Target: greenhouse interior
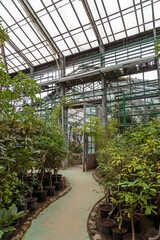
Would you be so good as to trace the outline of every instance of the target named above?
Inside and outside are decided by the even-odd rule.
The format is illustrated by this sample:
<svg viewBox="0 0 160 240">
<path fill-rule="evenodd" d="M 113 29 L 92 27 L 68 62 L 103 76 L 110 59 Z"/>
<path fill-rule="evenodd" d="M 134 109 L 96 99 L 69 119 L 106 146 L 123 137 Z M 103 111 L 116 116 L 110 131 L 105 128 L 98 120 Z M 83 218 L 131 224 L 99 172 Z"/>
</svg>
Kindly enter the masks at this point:
<svg viewBox="0 0 160 240">
<path fill-rule="evenodd" d="M 160 0 L 27 0 L 0 0 L 0 7 L 0 240 L 133 240 L 160 240 L 160 59 Z"/>
</svg>

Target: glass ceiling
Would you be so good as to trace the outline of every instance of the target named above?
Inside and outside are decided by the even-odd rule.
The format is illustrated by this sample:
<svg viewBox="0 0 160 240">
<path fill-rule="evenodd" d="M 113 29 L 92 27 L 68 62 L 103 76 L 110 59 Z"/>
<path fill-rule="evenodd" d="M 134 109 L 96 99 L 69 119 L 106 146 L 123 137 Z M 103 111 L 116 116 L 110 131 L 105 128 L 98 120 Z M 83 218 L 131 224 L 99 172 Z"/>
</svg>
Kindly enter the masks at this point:
<svg viewBox="0 0 160 240">
<path fill-rule="evenodd" d="M 60 56 L 68 56 L 97 47 L 100 40 L 105 46 L 105 44 L 153 29 L 155 22 L 155 27 L 160 27 L 160 17 L 159 13 L 160 5 L 160 0 L 76 0 L 0 0 L 0 10 L 3 27 L 7 29 L 10 39 L 5 46 L 5 52 L 9 73 L 17 72 L 17 71 L 29 68 L 28 62 L 32 67 L 52 61 Z"/>
</svg>

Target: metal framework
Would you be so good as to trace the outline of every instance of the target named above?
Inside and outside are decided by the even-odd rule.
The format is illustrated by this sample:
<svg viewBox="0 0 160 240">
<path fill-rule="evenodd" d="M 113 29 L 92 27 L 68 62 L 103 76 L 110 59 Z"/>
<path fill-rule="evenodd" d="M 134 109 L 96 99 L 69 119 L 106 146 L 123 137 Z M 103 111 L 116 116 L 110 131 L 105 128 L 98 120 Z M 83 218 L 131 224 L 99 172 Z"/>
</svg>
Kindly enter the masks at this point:
<svg viewBox="0 0 160 240">
<path fill-rule="evenodd" d="M 4 28 L 8 29 L 9 39 L 5 46 L 1 46 L 1 53 L 8 68 L 8 72 L 13 76 L 21 69 L 31 77 L 37 80 L 42 90 L 40 97 L 44 99 L 41 104 L 36 103 L 36 109 L 40 116 L 45 117 L 46 110 L 52 110 L 56 104 L 60 102 L 63 96 L 67 97 L 68 102 L 72 101 L 72 109 L 62 107 L 62 123 L 64 132 L 66 135 L 66 142 L 68 137 L 68 126 L 75 121 L 89 121 L 87 116 L 99 116 L 103 124 L 114 115 L 117 119 L 119 129 L 120 133 L 128 127 L 143 123 L 146 124 L 154 117 L 160 117 L 160 72 L 159 59 L 156 58 L 155 51 L 155 45 L 160 36 L 160 19 L 159 14 L 160 4 L 160 0 L 132 0 L 128 1 L 120 0 L 80 0 L 82 1 L 74 0 L 38 0 L 34 1 L 30 0 L 1 0 L 0 5 L 1 17 Z M 84 170 L 91 164 L 88 155 L 93 153 L 94 147 L 93 141 L 87 136 L 82 136 L 88 145 L 83 144 L 84 154 L 83 158 Z"/>
<path fill-rule="evenodd" d="M 25 55 L 29 62 L 33 64 L 35 71 L 56 65 L 55 58 L 55 54 L 59 56 L 60 59 L 68 58 L 70 63 L 78 54 L 83 57 L 85 52 L 89 51 L 90 54 L 94 54 L 96 48 L 100 46 L 105 46 L 105 50 L 115 45 L 115 41 L 120 41 L 123 43 L 129 43 L 129 39 L 137 34 L 140 36 L 147 31 L 160 27 L 159 20 L 160 20 L 158 10 L 160 6 L 159 0 L 124 1 L 122 0 L 113 0 L 111 5 L 109 0 L 102 0 L 80 1 L 70 0 L 56 1 L 52 0 L 48 1 L 40 0 L 35 1 L 25 0 L 1 0 L 0 5 L 2 22 L 5 28 L 7 28 L 11 40 L 20 50 L 17 55 L 15 50 L 7 44 L 5 45 L 6 59 L 9 73 L 13 73 L 22 70 L 27 71 L 28 67 L 23 58 L 19 55 L 20 51 Z M 66 59 L 66 64 L 69 62 Z"/>
<path fill-rule="evenodd" d="M 12 48 L 13 50 L 14 48 L 14 50 L 26 63 L 29 67 L 32 72 L 32 69 L 34 69 L 34 65 L 31 63 L 29 59 L 27 59 L 27 58 L 20 50 L 12 41 L 11 39 L 8 39 L 7 42 Z"/>
</svg>

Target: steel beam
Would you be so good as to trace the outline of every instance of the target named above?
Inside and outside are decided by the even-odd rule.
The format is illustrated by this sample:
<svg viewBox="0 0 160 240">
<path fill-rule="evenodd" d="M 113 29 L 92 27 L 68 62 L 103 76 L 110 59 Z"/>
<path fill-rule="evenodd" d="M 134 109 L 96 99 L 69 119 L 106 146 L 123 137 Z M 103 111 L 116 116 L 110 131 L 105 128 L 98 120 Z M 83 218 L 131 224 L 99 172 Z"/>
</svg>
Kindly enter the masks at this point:
<svg viewBox="0 0 160 240">
<path fill-rule="evenodd" d="M 152 16 L 153 22 L 153 34 L 156 39 L 156 32 L 155 19 L 154 8 L 154 4 L 153 0 L 151 0 Z"/>
<path fill-rule="evenodd" d="M 90 23 L 92 27 L 98 42 L 99 46 L 99 47 L 103 46 L 103 44 L 100 34 L 96 25 L 91 11 L 89 7 L 89 5 L 87 1 L 88 0 L 81 0 L 81 1 L 83 5 L 87 15 L 89 19 Z"/>
<path fill-rule="evenodd" d="M 153 33 L 155 41 L 157 40 L 156 28 L 155 23 L 155 19 L 154 8 L 154 4 L 153 0 L 151 0 L 152 13 L 153 23 Z M 158 84 L 158 88 L 160 88 L 160 68 L 159 59 L 157 59 L 157 70 Z M 159 101 L 160 99 L 160 94 L 159 96 Z"/>
<path fill-rule="evenodd" d="M 34 66 L 30 61 L 21 51 L 12 41 L 11 39 L 8 39 L 7 42 L 14 50 L 22 59 L 26 62 L 30 69 L 31 72 L 33 68 L 34 70 Z"/>
<path fill-rule="evenodd" d="M 108 72 L 115 71 L 122 68 L 128 68 L 132 66 L 134 66 L 138 64 L 143 64 L 141 63 L 149 62 L 155 60 L 155 58 L 153 55 L 152 57 L 148 57 L 138 60 L 134 60 L 119 64 L 111 66 L 99 68 L 100 69 L 93 70 L 88 72 L 82 73 L 76 75 L 72 75 L 70 76 L 57 79 L 54 79 L 50 81 L 44 82 L 39 84 L 41 87 L 44 86 L 50 85 L 54 83 L 59 83 L 71 81 L 74 81 L 78 79 L 82 79 L 88 77 L 94 76 L 98 74 Z"/>
<path fill-rule="evenodd" d="M 102 123 L 105 128 L 105 124 L 107 120 L 107 103 L 106 99 L 107 101 L 106 92 L 107 94 L 106 87 L 107 87 L 106 80 L 103 74 L 101 72 L 100 76 L 101 74 L 101 85 L 103 90 L 102 91 Z"/>
<path fill-rule="evenodd" d="M 57 54 L 58 58 L 63 57 L 63 55 L 62 53 L 56 44 L 53 40 L 51 36 L 43 24 L 30 4 L 27 0 L 18 0 L 21 5 L 27 14 L 28 16 L 32 21 L 35 27 L 38 31 L 49 44 L 50 47 L 55 54 Z"/>
</svg>

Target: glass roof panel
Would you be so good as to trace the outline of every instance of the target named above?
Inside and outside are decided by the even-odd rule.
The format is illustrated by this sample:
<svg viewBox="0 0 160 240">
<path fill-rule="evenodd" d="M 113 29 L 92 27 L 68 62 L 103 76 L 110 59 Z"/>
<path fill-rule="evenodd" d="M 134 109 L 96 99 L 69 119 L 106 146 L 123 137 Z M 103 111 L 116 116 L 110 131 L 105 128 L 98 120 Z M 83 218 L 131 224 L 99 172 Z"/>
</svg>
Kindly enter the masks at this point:
<svg viewBox="0 0 160 240">
<path fill-rule="evenodd" d="M 124 1 L 119 1 L 120 3 L 121 10 L 123 10 L 132 6 L 133 6 L 133 0 L 127 1 L 129 0 L 122 0 Z"/>
<path fill-rule="evenodd" d="M 13 49 L 13 47 L 12 49 L 8 43 L 7 41 L 5 44 L 5 54 L 7 55 L 11 53 L 14 54 L 15 52 Z"/>
<path fill-rule="evenodd" d="M 64 56 L 67 56 L 71 55 L 71 51 L 67 51 L 69 50 L 63 52 Z"/>
<path fill-rule="evenodd" d="M 149 24 L 145 24 L 146 30 L 149 30 L 153 28 L 153 23 L 147 23 Z"/>
<path fill-rule="evenodd" d="M 46 60 L 44 59 L 39 59 L 39 61 L 41 64 L 46 63 Z"/>
<path fill-rule="evenodd" d="M 126 37 L 125 32 L 120 32 L 122 33 L 119 33 L 115 35 L 115 39 L 118 40 Z"/>
<path fill-rule="evenodd" d="M 37 1 L 33 0 L 35 1 L 32 0 L 28 0 L 28 1 L 34 10 L 35 12 L 39 11 L 44 8 L 43 5 L 40 0 L 35 0 Z M 45 1 L 44 0 L 44 2 L 45 2 Z"/>
<path fill-rule="evenodd" d="M 100 1 L 96 1 L 97 3 L 97 5 L 101 18 L 106 18 L 106 15 L 105 10 L 102 3 L 102 0 Z"/>
<path fill-rule="evenodd" d="M 78 49 L 77 48 L 73 48 L 72 47 L 71 52 L 74 54 L 78 53 Z"/>
<path fill-rule="evenodd" d="M 137 13 L 139 25 L 143 24 L 142 13 L 142 11 L 141 10 L 137 10 Z"/>
<path fill-rule="evenodd" d="M 30 35 L 30 38 L 34 45 L 35 44 L 39 43 L 40 40 L 38 36 L 37 37 L 37 33 L 36 35 L 35 33 L 30 26 L 26 24 L 26 25 L 23 26 L 24 33 L 25 31 L 29 37 Z"/>
<path fill-rule="evenodd" d="M 42 22 L 46 27 L 46 28 L 50 34 L 51 36 L 55 36 L 59 34 L 59 32 L 56 27 L 49 15 L 44 15 L 40 18 Z"/>
<path fill-rule="evenodd" d="M 13 16 L 14 16 L 15 21 L 19 21 L 23 19 L 23 16 L 22 15 L 13 3 L 12 0 L 8 0 L 6 1 L 2 0 L 2 5 L 3 3 L 4 2 L 5 9 L 8 9 L 10 14 Z M 4 14 L 3 12 L 2 14 Z"/>
<path fill-rule="evenodd" d="M 53 5 L 54 11 L 50 12 L 50 13 L 56 24 L 62 33 L 67 32 L 67 31 L 66 27 L 65 27 L 63 22 L 59 15 L 58 14 L 58 13 L 55 9 Z"/>
<path fill-rule="evenodd" d="M 124 28 L 123 23 L 121 18 L 116 18 L 118 19 L 111 20 L 110 22 L 114 33 L 121 32 L 119 31 L 124 31 Z"/>
<path fill-rule="evenodd" d="M 160 5 L 160 1 L 155 3 L 154 4 L 154 11 L 155 19 L 158 19 L 160 17 L 159 13 Z"/>
<path fill-rule="evenodd" d="M 10 39 L 18 46 L 20 50 L 24 49 L 25 47 L 23 43 L 21 42 L 13 32 L 9 32 Z"/>
<path fill-rule="evenodd" d="M 108 22 L 106 22 L 105 21 L 104 26 L 108 35 L 111 35 L 112 34 L 110 26 Z"/>
<path fill-rule="evenodd" d="M 91 0 L 89 1 L 88 2 L 90 8 L 95 21 L 99 19 L 99 15 L 97 10 L 97 6 L 96 8 L 95 3 L 97 1 Z"/>
<path fill-rule="evenodd" d="M 129 14 L 128 14 L 124 16 L 125 25 L 127 29 L 133 27 L 137 26 L 137 23 L 135 13 L 134 12 Z"/>
<path fill-rule="evenodd" d="M 46 7 L 50 6 L 52 3 L 52 1 L 50 0 L 45 0 L 44 3 Z"/>
<path fill-rule="evenodd" d="M 73 37 L 75 40 L 78 46 L 83 44 L 88 42 L 87 41 L 87 40 L 84 33 L 82 32 L 80 33 L 79 33 L 73 36 Z"/>
<path fill-rule="evenodd" d="M 28 47 L 32 45 L 32 44 L 29 38 L 27 38 L 27 37 L 24 33 L 20 28 L 18 28 L 14 31 L 14 35 L 15 34 L 18 36 L 20 36 L 20 38 L 25 46 Z"/>
<path fill-rule="evenodd" d="M 14 2 L 15 8 L 19 9 L 19 10 L 23 16 L 23 18 L 27 18 L 28 17 L 26 13 L 22 7 L 19 1 L 20 0 L 12 0 L 13 4 Z M 6 0 L 2 0 L 4 1 Z"/>
<path fill-rule="evenodd" d="M 132 36 L 138 34 L 138 28 L 137 27 L 132 29 L 131 29 L 127 31 L 128 36 Z"/>
<path fill-rule="evenodd" d="M 102 41 L 104 45 L 108 43 L 108 42 L 107 38 L 103 38 Z"/>
<path fill-rule="evenodd" d="M 106 1 L 107 0 L 103 0 L 105 6 L 107 11 L 108 15 L 110 15 L 119 11 L 119 9 L 118 5 L 117 0 L 112 0 L 112 4 L 109 3 L 108 0 Z"/>
<path fill-rule="evenodd" d="M 151 6 L 147 6 L 146 8 L 145 6 L 143 13 L 144 11 L 144 18 L 145 22 L 147 22 L 152 21 L 153 17 L 152 14 L 152 10 Z"/>
<path fill-rule="evenodd" d="M 89 44 L 84 44 L 78 48 L 82 51 L 83 51 L 87 50 L 91 48 Z"/>
<path fill-rule="evenodd" d="M 67 5 L 64 7 L 59 8 L 59 12 L 66 25 L 68 29 L 69 30 L 76 29 L 74 28 L 80 27 L 80 25 L 71 5 L 67 4 L 69 5 Z"/>
<path fill-rule="evenodd" d="M 63 40 L 58 41 L 56 43 L 57 45 L 61 50 L 62 51 L 67 49 L 67 46 Z"/>
<path fill-rule="evenodd" d="M 85 11 L 85 9 L 84 9 L 81 1 L 76 1 L 72 2 L 72 3 L 77 14 L 80 20 L 82 25 L 88 24 L 89 22 L 89 20 Z"/>
<path fill-rule="evenodd" d="M 28 52 L 28 53 L 25 54 L 25 55 L 30 61 L 34 61 L 35 60 L 35 56 L 34 58 L 32 54 Z"/>
<path fill-rule="evenodd" d="M 11 16 L 9 14 L 2 6 L 1 4 L 1 10 L 0 8 L 1 12 L 1 17 L 3 21 L 4 22 L 3 18 L 4 19 L 6 20 L 8 25 L 11 25 L 15 23 L 15 22 Z M 4 24 L 3 25 L 5 28 Z"/>
<path fill-rule="evenodd" d="M 160 19 L 155 22 L 155 27 L 159 27 L 159 23 Z"/>
<path fill-rule="evenodd" d="M 102 25 L 99 25 L 98 28 L 100 34 L 102 38 L 106 36 L 104 29 Z"/>
<path fill-rule="evenodd" d="M 94 23 L 89 18 L 83 5 L 82 1 L 78 0 L 28 0 L 28 1 L 43 24 L 44 26 L 44 32 L 48 32 L 54 43 L 65 56 L 73 54 L 93 48 L 98 47 L 98 43 L 97 38 L 93 29 L 95 24 L 95 28 L 102 40 L 104 44 L 111 42 L 125 38 L 153 28 L 153 18 L 152 13 L 151 0 L 93 0 L 87 1 L 89 6 L 89 14 L 91 11 L 93 17 Z M 55 53 L 45 38 L 32 21 L 29 17 L 20 3 L 19 0 L 0 0 L 0 7 L 1 17 L 3 21 L 3 26 L 8 29 L 8 33 L 11 40 L 26 56 L 35 65 L 54 60 Z M 21 69 L 27 67 L 28 67 L 23 60 L 7 43 L 5 49 L 7 59 L 10 63 L 10 71 L 16 71 L 17 68 Z M 160 27 L 160 19 L 159 14 L 160 4 L 160 0 L 153 0 L 154 4 L 155 23 L 156 27 Z M 16 64 L 14 60 L 15 55 L 17 59 Z M 121 12 L 119 8 L 118 1 L 119 1 Z"/>
</svg>

